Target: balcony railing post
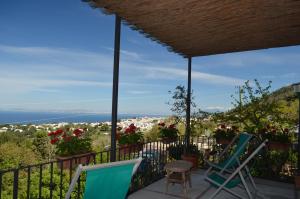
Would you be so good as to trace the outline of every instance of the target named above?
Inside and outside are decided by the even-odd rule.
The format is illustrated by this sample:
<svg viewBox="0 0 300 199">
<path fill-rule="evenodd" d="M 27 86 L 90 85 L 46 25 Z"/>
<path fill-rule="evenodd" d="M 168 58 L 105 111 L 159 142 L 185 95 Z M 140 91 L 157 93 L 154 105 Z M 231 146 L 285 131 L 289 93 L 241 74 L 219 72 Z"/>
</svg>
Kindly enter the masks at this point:
<svg viewBox="0 0 300 199">
<path fill-rule="evenodd" d="M 186 150 L 190 144 L 190 130 L 191 132 L 190 123 L 190 118 L 191 100 L 191 75 L 192 59 L 190 56 L 188 59 L 188 82 L 187 91 L 186 108 L 186 122 L 185 139 L 185 146 L 184 151 L 185 153 L 189 151 L 186 151 Z"/>
<path fill-rule="evenodd" d="M 2 173 L 0 171 L 0 199 L 1 199 L 2 193 Z"/>
<path fill-rule="evenodd" d="M 298 148 L 298 157 L 297 168 L 297 172 L 299 176 L 300 174 L 300 92 L 297 93 L 298 99 L 298 104 L 299 102 L 298 109 L 298 146 L 297 144 Z"/>
<path fill-rule="evenodd" d="M 19 171 L 17 168 L 15 171 L 14 169 L 14 174 L 13 189 L 13 199 L 18 199 L 18 186 L 19 180 L 18 182 L 19 178 Z"/>
<path fill-rule="evenodd" d="M 119 74 L 119 67 L 120 49 L 120 45 L 121 25 L 121 18 L 117 15 L 116 14 L 115 23 L 115 33 L 114 54 L 114 59 L 113 78 L 113 82 L 112 103 L 112 110 L 111 131 L 111 150 L 110 161 L 112 162 L 116 161 L 116 136 L 117 128 L 118 98 L 118 94 Z"/>
</svg>

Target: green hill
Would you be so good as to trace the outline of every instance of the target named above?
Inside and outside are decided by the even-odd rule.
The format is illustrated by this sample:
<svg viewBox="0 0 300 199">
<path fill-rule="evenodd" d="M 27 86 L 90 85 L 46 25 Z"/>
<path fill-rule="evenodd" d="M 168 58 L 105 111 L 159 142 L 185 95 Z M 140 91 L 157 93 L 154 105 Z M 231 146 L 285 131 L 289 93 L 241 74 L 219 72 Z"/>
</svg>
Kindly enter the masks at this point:
<svg viewBox="0 0 300 199">
<path fill-rule="evenodd" d="M 235 124 L 250 132 L 257 132 L 261 129 L 268 125 L 274 125 L 281 128 L 291 128 L 295 127 L 298 122 L 298 100 L 296 95 L 293 90 L 292 86 L 286 86 L 276 90 L 272 92 L 270 91 L 271 83 L 265 87 L 262 87 L 256 79 L 254 86 L 247 82 L 242 86 L 240 91 L 241 95 L 241 99 L 236 99 L 233 95 L 233 102 L 234 108 L 226 112 L 215 115 L 219 122 L 223 122 Z"/>
</svg>

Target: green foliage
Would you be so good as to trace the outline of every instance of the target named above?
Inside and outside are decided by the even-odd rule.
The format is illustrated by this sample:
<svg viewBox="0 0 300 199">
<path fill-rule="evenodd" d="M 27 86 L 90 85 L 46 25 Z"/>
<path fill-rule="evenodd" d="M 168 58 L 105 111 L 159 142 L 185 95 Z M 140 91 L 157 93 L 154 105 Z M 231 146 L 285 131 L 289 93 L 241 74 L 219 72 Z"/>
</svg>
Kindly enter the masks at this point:
<svg viewBox="0 0 300 199">
<path fill-rule="evenodd" d="M 268 126 L 267 128 L 263 129 L 262 128 L 261 136 L 264 140 L 267 139 L 270 141 L 284 143 L 291 143 L 292 136 L 287 128 L 286 128 L 283 130 L 280 129 L 280 130 L 275 127 Z"/>
<path fill-rule="evenodd" d="M 40 168 L 38 167 L 32 167 L 30 171 L 30 193 L 29 198 L 39 198 L 39 189 L 40 177 L 42 177 L 42 181 L 41 197 L 46 199 L 50 198 L 50 187 L 53 187 L 52 194 L 53 198 L 60 198 L 60 188 L 62 188 L 62 193 L 65 194 L 69 187 L 69 179 L 70 173 L 66 170 L 62 170 L 62 176 L 59 165 L 53 164 L 52 183 L 51 182 L 51 169 L 50 164 L 42 167 L 42 176 L 40 176 Z M 10 172 L 3 175 L 2 190 L 2 195 L 1 195 L 3 199 L 11 199 L 13 194 L 13 174 L 14 173 Z M 21 169 L 19 172 L 18 195 L 18 198 L 27 198 L 27 182 L 28 178 L 27 169 Z M 71 196 L 76 196 L 78 191 L 77 186 Z M 81 175 L 81 180 L 85 180 L 85 175 Z M 84 190 L 84 184 L 82 183 L 81 191 Z"/>
<path fill-rule="evenodd" d="M 36 155 L 31 149 L 20 146 L 10 142 L 8 142 L 0 145 L 0 170 L 2 169 L 13 168 L 28 165 L 38 161 L 36 160 L 38 159 Z"/>
<path fill-rule="evenodd" d="M 268 178 L 279 178 L 279 176 L 282 176 L 282 172 L 284 165 L 288 163 L 290 165 L 295 165 L 297 160 L 296 155 L 296 153 L 291 151 L 292 150 L 286 151 L 277 151 L 273 150 L 271 151 L 265 150 L 267 151 L 263 151 L 260 155 L 255 158 L 253 164 L 251 168 L 251 173 L 255 176 L 263 177 Z"/>
<path fill-rule="evenodd" d="M 158 125 L 153 125 L 153 127 L 148 131 L 144 134 L 144 139 L 145 137 L 146 142 L 150 142 L 157 141 L 159 137 L 160 130 Z"/>
<path fill-rule="evenodd" d="M 198 111 L 193 113 L 191 117 L 191 134 L 192 136 L 196 136 L 203 135 L 203 133 L 209 129 L 209 130 L 213 130 L 216 126 L 215 122 L 208 119 L 210 116 L 212 114 L 205 111 L 200 110 L 202 109 L 198 109 Z"/>
<path fill-rule="evenodd" d="M 55 153 L 54 146 L 50 144 L 50 140 L 48 136 L 47 137 L 47 132 L 42 130 L 38 130 L 34 135 L 33 142 L 32 141 L 33 147 L 33 151 L 39 156 L 42 161 L 46 160 L 49 161 L 54 158 Z"/>
<path fill-rule="evenodd" d="M 171 111 L 174 112 L 177 117 L 176 118 L 176 123 L 178 123 L 184 117 L 186 113 L 188 100 L 187 99 L 187 90 L 184 86 L 180 85 L 176 87 L 174 92 L 169 91 L 169 95 L 170 93 L 172 96 L 172 100 L 167 103 L 171 106 Z M 196 106 L 196 105 L 193 100 L 194 100 L 193 94 L 191 92 L 191 108 L 197 107 Z"/>
<path fill-rule="evenodd" d="M 102 124 L 100 127 L 100 131 L 110 131 L 111 128 L 110 127 L 108 124 Z"/>
<path fill-rule="evenodd" d="M 240 98 L 238 99 L 232 96 L 234 101 L 231 103 L 234 105 L 233 109 L 227 112 L 216 115 L 215 119 L 218 121 L 222 121 L 234 124 L 239 125 L 246 131 L 250 133 L 258 133 L 267 126 L 271 124 L 283 129 L 283 128 L 290 127 L 295 125 L 295 118 L 290 118 L 291 114 L 286 111 L 286 105 L 291 104 L 291 101 L 294 98 L 283 97 L 282 91 L 274 92 L 273 95 L 270 91 L 271 87 L 271 83 L 270 81 L 266 87 L 262 87 L 260 83 L 256 80 L 254 80 L 254 86 L 252 86 L 248 80 L 240 89 Z M 287 100 L 291 100 L 284 102 L 283 100 Z"/>
</svg>

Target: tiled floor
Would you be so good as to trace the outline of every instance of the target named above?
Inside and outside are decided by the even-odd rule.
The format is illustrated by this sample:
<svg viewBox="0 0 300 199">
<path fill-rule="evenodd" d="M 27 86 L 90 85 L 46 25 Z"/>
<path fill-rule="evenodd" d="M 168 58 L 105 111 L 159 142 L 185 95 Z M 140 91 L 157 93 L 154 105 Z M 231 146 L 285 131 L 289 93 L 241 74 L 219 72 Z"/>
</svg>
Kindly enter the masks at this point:
<svg viewBox="0 0 300 199">
<path fill-rule="evenodd" d="M 132 199 L 174 199 L 183 198 L 182 186 L 177 184 L 169 186 L 169 192 L 165 195 L 165 178 L 152 184 L 147 187 L 132 194 L 127 198 Z M 259 179 L 255 179 L 255 182 L 258 187 L 259 192 L 263 194 L 265 198 L 270 199 L 294 199 L 295 197 L 294 185 L 292 184 L 281 183 L 277 182 Z M 195 199 L 205 199 L 209 197 L 216 189 L 210 186 L 204 179 L 203 175 L 204 171 L 203 170 L 193 171 L 192 178 L 192 187 L 188 191 L 188 198 Z M 222 190 L 217 196 L 216 199 L 230 199 L 235 197 Z M 247 198 L 245 191 L 238 188 L 233 189 L 238 192 L 246 198 Z M 256 198 L 261 198 L 260 196 Z"/>
</svg>

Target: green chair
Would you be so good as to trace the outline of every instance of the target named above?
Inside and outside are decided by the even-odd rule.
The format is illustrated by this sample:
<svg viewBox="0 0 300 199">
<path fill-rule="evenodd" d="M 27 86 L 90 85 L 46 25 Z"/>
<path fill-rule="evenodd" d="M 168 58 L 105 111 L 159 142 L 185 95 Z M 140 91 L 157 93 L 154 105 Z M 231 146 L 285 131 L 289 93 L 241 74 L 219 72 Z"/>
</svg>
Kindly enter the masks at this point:
<svg viewBox="0 0 300 199">
<path fill-rule="evenodd" d="M 225 172 L 230 172 L 236 168 L 238 165 L 239 167 L 239 162 L 241 157 L 244 153 L 249 142 L 253 136 L 249 134 L 245 133 L 241 133 L 237 135 L 236 135 L 230 143 L 222 152 L 217 159 L 222 160 L 217 163 L 211 162 L 207 160 L 205 160 L 208 165 L 209 165 L 209 169 L 206 171 L 205 176 L 206 176 L 213 170 L 220 170 L 222 174 L 225 170 Z M 225 158 L 225 154 L 229 151 L 230 148 L 233 148 L 233 150 L 229 157 Z M 234 146 L 235 142 L 236 144 L 234 148 Z"/>
<path fill-rule="evenodd" d="M 143 158 L 138 158 L 138 159 L 108 163 L 88 166 L 79 165 L 74 176 L 72 180 L 68 191 L 64 199 L 69 199 L 74 188 L 77 182 L 79 177 L 83 171 L 87 172 L 85 189 L 83 199 L 94 199 L 98 198 L 105 199 L 113 199 L 117 198 L 120 199 L 125 198 L 129 188 L 131 182 L 131 178 L 138 168 Z"/>
<path fill-rule="evenodd" d="M 249 198 L 252 199 L 253 197 L 248 186 L 245 180 L 249 177 L 251 181 L 254 186 L 255 194 L 259 194 L 253 180 L 251 177 L 249 170 L 247 167 L 247 165 L 252 158 L 264 147 L 265 147 L 267 140 L 266 140 L 257 147 L 243 162 L 239 162 L 238 161 L 239 165 L 232 173 L 228 174 L 222 173 L 219 171 L 214 171 L 208 175 L 205 179 L 206 180 L 215 187 L 218 189 L 211 195 L 209 199 L 216 197 L 218 193 L 222 190 L 224 190 L 239 198 L 245 198 L 232 190 L 233 188 L 237 187 L 245 189 Z"/>
</svg>

